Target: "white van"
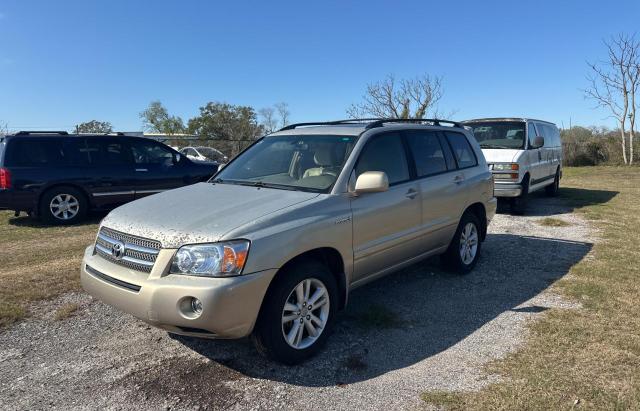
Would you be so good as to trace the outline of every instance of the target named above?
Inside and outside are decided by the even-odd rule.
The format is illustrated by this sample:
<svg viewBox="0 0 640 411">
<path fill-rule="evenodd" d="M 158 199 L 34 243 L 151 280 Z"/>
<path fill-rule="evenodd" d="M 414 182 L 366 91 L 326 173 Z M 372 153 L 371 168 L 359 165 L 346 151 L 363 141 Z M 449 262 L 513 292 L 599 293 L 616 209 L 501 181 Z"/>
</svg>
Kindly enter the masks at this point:
<svg viewBox="0 0 640 411">
<path fill-rule="evenodd" d="M 464 121 L 464 125 L 472 130 L 492 171 L 495 183 L 494 193 L 496 197 L 509 199 L 513 213 L 521 214 L 525 212 L 528 194 L 537 190 L 544 188 L 548 195 L 553 196 L 557 194 L 562 173 L 562 147 L 559 130 L 553 123 L 539 120 L 522 118 L 487 118 Z"/>
</svg>

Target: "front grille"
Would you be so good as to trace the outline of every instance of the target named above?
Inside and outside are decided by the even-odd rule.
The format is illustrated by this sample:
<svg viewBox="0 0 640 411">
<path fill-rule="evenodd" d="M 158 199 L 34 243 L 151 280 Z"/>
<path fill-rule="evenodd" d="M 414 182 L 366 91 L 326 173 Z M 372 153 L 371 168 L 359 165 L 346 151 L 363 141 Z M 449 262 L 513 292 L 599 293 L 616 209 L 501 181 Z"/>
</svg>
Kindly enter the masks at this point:
<svg viewBox="0 0 640 411">
<path fill-rule="evenodd" d="M 147 239 L 123 233 L 102 226 L 97 237 L 95 245 L 95 252 L 102 257 L 111 262 L 135 270 L 145 272 L 150 272 L 154 264 L 161 246 L 159 241 Z M 112 252 L 115 244 L 119 244 L 124 246 L 122 253 L 117 256 Z"/>
</svg>

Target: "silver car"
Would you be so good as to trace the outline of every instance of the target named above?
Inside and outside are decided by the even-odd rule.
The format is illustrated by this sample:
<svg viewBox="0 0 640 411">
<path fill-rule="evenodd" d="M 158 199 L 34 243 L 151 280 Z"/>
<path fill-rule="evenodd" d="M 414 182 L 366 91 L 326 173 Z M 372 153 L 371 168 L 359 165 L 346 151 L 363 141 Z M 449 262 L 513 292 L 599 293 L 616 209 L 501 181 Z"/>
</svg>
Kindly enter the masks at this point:
<svg viewBox="0 0 640 411">
<path fill-rule="evenodd" d="M 95 244 L 86 249 L 81 269 L 82 284 L 90 294 L 155 326 L 176 334 L 212 338 L 240 338 L 251 334 L 260 352 L 284 363 L 298 363 L 318 351 L 329 335 L 338 310 L 346 306 L 350 290 L 433 255 L 442 255 L 447 266 L 460 273 L 469 273 L 477 262 L 488 225 L 496 210 L 492 178 L 481 150 L 469 132 L 459 124 L 437 120 L 350 120 L 326 123 L 308 123 L 288 126 L 255 142 L 206 183 L 197 184 L 144 198 L 111 211 L 101 224 Z"/>
</svg>

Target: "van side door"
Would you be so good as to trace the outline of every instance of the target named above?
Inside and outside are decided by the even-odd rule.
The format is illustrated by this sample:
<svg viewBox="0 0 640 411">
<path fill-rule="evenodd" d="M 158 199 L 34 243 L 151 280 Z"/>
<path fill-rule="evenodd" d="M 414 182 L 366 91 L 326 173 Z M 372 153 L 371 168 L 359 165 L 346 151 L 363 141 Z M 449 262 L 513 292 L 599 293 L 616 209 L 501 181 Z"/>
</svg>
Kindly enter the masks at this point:
<svg viewBox="0 0 640 411">
<path fill-rule="evenodd" d="M 546 159 L 544 155 L 544 147 L 534 148 L 534 141 L 537 136 L 543 136 L 541 128 L 535 126 L 533 122 L 529 122 L 527 128 L 527 136 L 528 140 L 526 156 L 530 175 L 530 187 L 540 182 L 547 174 Z"/>
</svg>

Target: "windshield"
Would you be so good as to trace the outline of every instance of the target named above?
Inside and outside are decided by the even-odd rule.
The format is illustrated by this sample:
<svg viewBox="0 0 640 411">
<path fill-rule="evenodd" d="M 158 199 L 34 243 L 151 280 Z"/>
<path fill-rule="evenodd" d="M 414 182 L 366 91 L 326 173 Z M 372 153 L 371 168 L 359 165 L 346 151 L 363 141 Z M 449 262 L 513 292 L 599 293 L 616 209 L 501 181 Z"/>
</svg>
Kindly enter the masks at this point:
<svg viewBox="0 0 640 411">
<path fill-rule="evenodd" d="M 265 137 L 241 154 L 218 174 L 213 182 L 233 184 L 239 184 L 305 191 L 326 192 L 333 186 L 355 142 L 356 136 L 306 135 L 297 136 L 296 135 Z"/>
<path fill-rule="evenodd" d="M 224 154 L 216 149 L 208 147 L 196 147 L 196 150 L 203 156 L 211 160 L 222 160 L 225 156 Z"/>
<path fill-rule="evenodd" d="M 489 122 L 465 123 L 465 125 L 472 128 L 475 137 L 481 148 L 488 149 L 523 149 L 525 141 L 525 122 L 509 122 L 503 121 L 501 122 Z"/>
</svg>

